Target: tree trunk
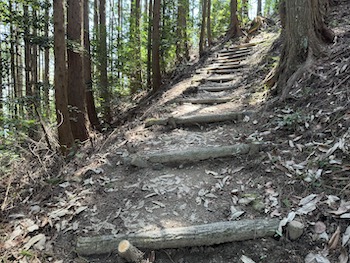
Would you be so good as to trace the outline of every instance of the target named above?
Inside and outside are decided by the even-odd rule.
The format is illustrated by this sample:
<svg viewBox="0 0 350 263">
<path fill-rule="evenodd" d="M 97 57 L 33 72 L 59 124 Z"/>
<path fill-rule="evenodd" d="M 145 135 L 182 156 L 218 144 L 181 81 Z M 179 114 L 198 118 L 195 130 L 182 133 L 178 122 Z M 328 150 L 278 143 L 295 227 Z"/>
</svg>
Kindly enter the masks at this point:
<svg viewBox="0 0 350 263">
<path fill-rule="evenodd" d="M 207 13 L 207 32 L 208 46 L 211 46 L 212 42 L 212 38 L 211 25 L 211 0 L 208 0 L 207 7 L 208 8 Z"/>
<path fill-rule="evenodd" d="M 102 103 L 103 114 L 103 118 L 106 123 L 111 123 L 112 119 L 111 108 L 111 93 L 109 89 L 107 70 L 108 59 L 107 56 L 107 47 L 106 16 L 106 0 L 100 0 L 99 11 L 99 37 L 100 35 L 99 42 L 99 53 L 98 58 L 99 56 L 100 78 L 100 84 Z"/>
<path fill-rule="evenodd" d="M 18 92 L 17 89 L 18 87 L 17 82 L 16 71 L 15 52 L 15 41 L 16 43 L 15 36 L 14 27 L 12 23 L 10 23 L 10 63 L 11 75 L 13 90 L 13 99 L 14 103 L 13 110 L 13 116 L 14 118 L 18 118 L 18 100 L 17 96 Z M 9 1 L 9 12 L 11 13 L 13 12 L 12 1 Z"/>
<path fill-rule="evenodd" d="M 161 83 L 160 62 L 160 57 L 159 53 L 160 45 L 160 29 L 159 31 L 160 23 L 160 4 L 161 0 L 154 0 L 153 11 L 153 20 L 152 41 L 152 73 L 153 91 L 157 91 L 160 89 Z"/>
<path fill-rule="evenodd" d="M 151 88 L 152 87 L 151 78 L 152 58 L 152 28 L 153 18 L 152 20 L 153 12 L 153 0 L 149 0 L 148 19 L 148 30 L 147 49 L 147 88 Z"/>
<path fill-rule="evenodd" d="M 92 74 L 91 53 L 90 43 L 89 22 L 89 0 L 84 0 L 84 57 L 84 79 L 86 95 L 86 106 L 89 120 L 92 128 L 99 130 L 101 129 L 96 110 L 92 86 L 92 79 L 91 72 Z"/>
<path fill-rule="evenodd" d="M 55 76 L 55 93 L 56 111 L 58 127 L 58 139 L 61 146 L 61 149 L 64 154 L 67 154 L 67 149 L 71 148 L 74 143 L 74 141 L 71 130 L 71 126 L 69 118 L 68 105 L 67 91 L 68 83 L 68 78 L 66 64 L 66 51 L 65 28 L 65 0 L 55 0 L 53 3 L 54 34 L 54 46 L 55 68 L 54 72 Z"/>
<path fill-rule="evenodd" d="M 227 37 L 230 38 L 231 38 L 243 35 L 240 27 L 238 18 L 237 13 L 237 0 L 231 0 L 230 3 L 230 23 L 229 28 L 227 33 Z"/>
<path fill-rule="evenodd" d="M 204 55 L 205 45 L 206 39 L 205 35 L 206 23 L 207 14 L 206 16 L 207 10 L 207 0 L 202 0 L 202 18 L 201 27 L 199 43 L 199 53 L 200 57 Z"/>
<path fill-rule="evenodd" d="M 45 46 L 44 59 L 44 67 L 43 82 L 44 84 L 43 89 L 44 93 L 43 98 L 44 104 L 43 102 L 44 108 L 44 110 L 46 119 L 49 119 L 51 114 L 50 109 L 50 105 L 49 98 L 50 100 L 49 90 L 50 84 L 49 80 L 50 70 L 49 72 L 50 66 L 50 49 L 48 45 L 46 48 Z M 46 39 L 48 39 L 49 35 L 49 22 L 50 24 L 49 15 L 49 1 L 46 1 L 47 8 L 45 10 L 45 23 L 44 34 Z"/>
<path fill-rule="evenodd" d="M 130 90 L 132 94 L 135 94 L 138 90 L 142 89 L 141 61 L 141 50 L 140 27 L 140 21 L 141 17 L 140 12 L 140 0 L 131 0 L 130 24 L 130 37 L 131 53 L 130 51 L 131 57 L 130 62 Z"/>
<path fill-rule="evenodd" d="M 281 24 L 285 24 L 284 33 L 284 45 L 282 50 L 280 63 L 277 72 L 278 79 L 277 84 L 277 93 L 282 94 L 281 99 L 283 100 L 288 93 L 290 88 L 298 78 L 302 75 L 305 70 L 311 63 L 314 57 L 319 57 L 323 54 L 322 49 L 322 44 L 326 42 L 332 42 L 334 37 L 333 32 L 327 28 L 324 22 L 325 4 L 325 0 L 311 0 L 309 1 L 299 0 L 282 2 L 281 9 L 281 13 L 285 15 L 285 23 L 283 20 Z"/>
<path fill-rule="evenodd" d="M 68 50 L 68 101 L 70 108 L 70 118 L 72 133 L 75 140 L 84 141 L 90 137 L 87 128 L 87 121 L 85 93 L 83 60 L 82 47 L 84 46 L 83 41 L 83 0 L 68 0 L 67 31 L 67 38 L 73 44 Z"/>
<path fill-rule="evenodd" d="M 262 0 L 258 0 L 257 3 L 257 16 L 262 16 Z"/>
<path fill-rule="evenodd" d="M 2 46 L 0 42 L 0 125 L 4 124 L 3 123 L 3 119 L 2 121 L 3 115 L 3 72 L 4 68 L 3 65 L 2 50 Z"/>
</svg>

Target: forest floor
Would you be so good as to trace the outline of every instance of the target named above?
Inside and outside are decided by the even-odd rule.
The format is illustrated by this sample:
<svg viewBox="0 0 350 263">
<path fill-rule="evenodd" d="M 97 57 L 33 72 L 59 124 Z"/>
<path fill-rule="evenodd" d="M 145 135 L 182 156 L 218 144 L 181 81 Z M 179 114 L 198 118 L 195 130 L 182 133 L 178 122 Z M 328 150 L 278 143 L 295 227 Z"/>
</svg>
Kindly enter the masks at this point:
<svg viewBox="0 0 350 263">
<path fill-rule="evenodd" d="M 286 235 L 206 246 L 154 250 L 156 263 L 211 262 L 349 262 L 350 170 L 350 5 L 349 1 L 339 1 L 337 5 L 332 7 L 328 23 L 336 34 L 335 44 L 325 47 L 325 56 L 317 60 L 292 87 L 286 100 L 280 103 L 262 83 L 265 77 L 277 62 L 281 47 L 276 30 L 268 27 L 252 38 L 249 46 L 243 41 L 226 42 L 212 48 L 205 60 L 198 62 L 190 77 L 185 77 L 168 86 L 167 90 L 136 111 L 132 120 L 108 134 L 97 135 L 93 141 L 82 145 L 81 151 L 67 163 L 54 154 L 48 155 L 44 146 L 38 144 L 28 152 L 28 160 L 17 164 L 18 172 L 2 180 L 0 188 L 2 206 L 1 219 L 0 262 L 124 262 L 115 251 L 102 255 L 85 256 L 77 254 L 77 237 L 123 234 L 246 219 L 283 218 L 295 219 L 304 225 L 302 236 L 292 242 Z M 235 156 L 197 160 L 195 154 L 184 160 L 151 163 L 147 158 L 158 152 L 164 156 L 196 149 L 210 149 L 237 144 L 259 145 L 259 150 Z M 183 117 L 210 115 L 222 115 L 229 112 L 238 112 L 242 117 L 221 122 L 180 124 L 175 122 Z M 163 125 L 145 125 L 150 118 L 152 122 L 164 117 Z"/>
</svg>

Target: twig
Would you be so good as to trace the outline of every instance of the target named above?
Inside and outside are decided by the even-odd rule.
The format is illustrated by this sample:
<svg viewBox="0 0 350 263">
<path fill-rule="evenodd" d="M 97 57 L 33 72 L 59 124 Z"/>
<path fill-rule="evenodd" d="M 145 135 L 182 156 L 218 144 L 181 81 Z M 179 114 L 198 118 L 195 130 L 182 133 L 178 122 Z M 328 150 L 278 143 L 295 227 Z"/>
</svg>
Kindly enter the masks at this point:
<svg viewBox="0 0 350 263">
<path fill-rule="evenodd" d="M 5 210 L 8 197 L 10 188 L 12 183 L 12 175 L 9 179 L 9 180 L 6 191 L 5 196 L 3 202 L 1 206 L 1 211 L 4 211 Z"/>
</svg>

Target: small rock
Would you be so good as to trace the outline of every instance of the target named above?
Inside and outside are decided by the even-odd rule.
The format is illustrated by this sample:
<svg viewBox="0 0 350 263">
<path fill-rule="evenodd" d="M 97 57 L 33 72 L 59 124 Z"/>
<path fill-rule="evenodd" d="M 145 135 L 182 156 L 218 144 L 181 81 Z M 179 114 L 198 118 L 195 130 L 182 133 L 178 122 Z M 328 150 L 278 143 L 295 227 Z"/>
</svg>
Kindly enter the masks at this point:
<svg viewBox="0 0 350 263">
<path fill-rule="evenodd" d="M 295 221 L 291 221 L 287 226 L 287 237 L 291 240 L 293 241 L 298 239 L 303 234 L 304 226 L 301 222 L 297 221 L 293 220 Z"/>
</svg>

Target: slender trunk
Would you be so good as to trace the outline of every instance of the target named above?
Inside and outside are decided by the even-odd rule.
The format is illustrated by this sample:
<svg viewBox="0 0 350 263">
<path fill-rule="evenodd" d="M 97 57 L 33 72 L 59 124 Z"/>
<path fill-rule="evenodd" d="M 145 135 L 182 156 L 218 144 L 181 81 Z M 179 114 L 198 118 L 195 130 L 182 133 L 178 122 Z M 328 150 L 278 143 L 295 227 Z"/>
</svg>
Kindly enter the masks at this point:
<svg viewBox="0 0 350 263">
<path fill-rule="evenodd" d="M 69 48 L 67 53 L 68 55 L 68 103 L 71 108 L 70 113 L 71 127 L 73 136 L 75 140 L 84 141 L 90 137 L 87 128 L 87 119 L 84 75 L 82 47 L 84 46 L 83 37 L 83 0 L 68 0 L 67 31 L 67 39 L 74 44 L 73 47 Z"/>
<path fill-rule="evenodd" d="M 160 89 L 161 83 L 160 62 L 159 50 L 160 48 L 160 29 L 159 31 L 160 23 L 160 4 L 161 0 L 154 0 L 153 13 L 153 20 L 152 41 L 152 73 L 153 91 L 157 91 Z"/>
<path fill-rule="evenodd" d="M 99 53 L 98 58 L 99 56 L 100 78 L 100 84 L 102 103 L 103 118 L 106 123 L 111 123 L 112 119 L 111 110 L 111 93 L 109 89 L 107 70 L 108 59 L 107 56 L 107 47 L 106 16 L 106 0 L 100 0 L 99 13 L 99 18 L 100 22 L 99 29 L 99 34 L 100 38 L 99 39 L 100 45 Z"/>
<path fill-rule="evenodd" d="M 38 52 L 38 47 L 35 43 L 31 45 L 32 52 L 31 50 L 32 55 L 31 60 L 31 67 L 32 71 L 31 72 L 32 76 L 31 76 L 33 88 L 33 94 L 32 98 L 29 98 L 29 102 L 34 106 L 32 107 L 37 107 L 39 110 L 41 101 L 40 96 L 40 88 L 38 84 L 38 57 L 39 59 Z M 37 21 L 37 15 L 36 10 L 32 10 L 33 19 Z M 37 37 L 37 29 L 34 25 L 33 32 L 33 38 Z"/>
<path fill-rule="evenodd" d="M 207 15 L 207 32 L 208 46 L 211 46 L 212 42 L 211 24 L 211 0 L 208 0 L 208 4 L 207 2 L 208 7 L 206 8 L 208 8 Z"/>
<path fill-rule="evenodd" d="M 0 43 L 0 125 L 4 124 L 3 123 L 3 72 L 4 68 L 3 66 L 2 49 L 2 43 Z"/>
<path fill-rule="evenodd" d="M 43 101 L 45 116 L 48 120 L 49 119 L 51 114 L 50 107 L 50 96 L 49 92 L 50 84 L 49 80 L 50 70 L 50 49 L 48 46 L 45 48 L 44 55 L 44 65 L 43 84 L 44 82 L 43 91 Z M 49 1 L 46 2 L 47 7 L 45 10 L 45 23 L 44 34 L 46 39 L 48 39 L 49 35 L 49 22 L 50 24 L 49 17 L 49 10 L 48 5 L 49 7 Z"/>
<path fill-rule="evenodd" d="M 262 0 L 257 0 L 257 16 L 262 16 Z"/>
<path fill-rule="evenodd" d="M 28 5 L 25 4 L 23 8 L 24 10 L 24 19 L 25 25 L 24 32 L 25 54 L 25 93 L 27 100 L 26 106 L 27 110 L 28 119 L 33 119 L 34 113 L 34 109 L 33 105 L 30 101 L 30 100 L 33 96 L 33 82 L 32 77 L 33 75 L 31 74 L 32 70 L 32 63 L 31 58 L 32 60 L 31 51 L 31 46 L 29 36 L 30 33 L 29 28 L 29 18 Z M 33 132 L 31 131 L 29 135 L 31 137 L 33 137 Z"/>
<path fill-rule="evenodd" d="M 13 91 L 13 99 L 14 103 L 13 108 L 13 116 L 14 118 L 18 118 L 18 112 L 19 102 L 17 96 L 18 93 L 17 88 L 18 88 L 17 83 L 16 71 L 15 50 L 15 43 L 16 43 L 13 23 L 10 23 L 10 66 L 12 83 Z M 11 13 L 13 12 L 12 1 L 9 1 L 9 12 Z"/>
<path fill-rule="evenodd" d="M 205 36 L 206 22 L 207 14 L 206 16 L 207 10 L 207 0 L 202 0 L 202 16 L 201 29 L 200 33 L 199 48 L 199 55 L 202 56 L 204 55 L 205 45 L 206 40 Z"/>
<path fill-rule="evenodd" d="M 67 149 L 71 148 L 74 143 L 74 139 L 71 130 L 71 125 L 69 119 L 68 104 L 67 91 L 68 83 L 68 79 L 66 63 L 66 50 L 65 27 L 65 0 L 54 0 L 53 3 L 54 34 L 54 47 L 55 69 L 54 73 L 55 77 L 55 95 L 56 113 L 58 126 L 58 139 L 63 153 L 65 156 L 68 152 Z"/>
<path fill-rule="evenodd" d="M 238 18 L 237 13 L 237 0 L 231 0 L 230 3 L 230 22 L 229 29 L 227 33 L 227 37 L 230 38 L 231 38 L 243 35 L 240 27 Z"/>
<path fill-rule="evenodd" d="M 86 105 L 88 116 L 91 126 L 95 129 L 100 130 L 100 124 L 98 119 L 95 105 L 93 92 L 92 85 L 92 79 L 91 72 L 92 74 L 91 53 L 90 43 L 89 20 L 89 0 L 84 0 L 84 79 L 86 95 Z"/>
<path fill-rule="evenodd" d="M 141 53 L 140 30 L 140 0 L 131 0 L 130 24 L 130 38 L 131 50 L 130 55 L 131 53 L 132 58 L 129 63 L 130 63 L 130 90 L 133 95 L 135 93 L 142 88 L 141 62 Z"/>
<path fill-rule="evenodd" d="M 152 58 L 152 28 L 153 18 L 152 20 L 153 12 L 153 0 L 149 0 L 148 19 L 148 30 L 147 49 L 147 88 L 151 88 L 152 85 L 151 80 L 151 76 Z"/>
</svg>

